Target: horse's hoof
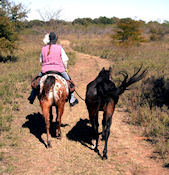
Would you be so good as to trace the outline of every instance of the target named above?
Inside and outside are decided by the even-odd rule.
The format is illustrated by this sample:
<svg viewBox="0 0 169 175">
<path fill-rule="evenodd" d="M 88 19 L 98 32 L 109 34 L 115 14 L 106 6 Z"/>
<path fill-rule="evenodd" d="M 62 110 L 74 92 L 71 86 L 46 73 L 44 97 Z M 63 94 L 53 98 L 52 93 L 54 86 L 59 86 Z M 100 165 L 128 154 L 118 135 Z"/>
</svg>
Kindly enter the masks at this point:
<svg viewBox="0 0 169 175">
<path fill-rule="evenodd" d="M 92 144 L 91 147 L 93 150 L 96 148 L 96 145 Z"/>
<path fill-rule="evenodd" d="M 57 139 L 61 139 L 61 133 L 57 133 L 56 136 Z"/>
<path fill-rule="evenodd" d="M 55 137 L 59 140 L 61 140 L 61 136 L 59 136 Z"/>
<path fill-rule="evenodd" d="M 102 136 L 101 141 L 105 141 L 105 137 Z"/>
<path fill-rule="evenodd" d="M 94 151 L 97 153 L 99 153 L 99 152 L 98 148 L 95 147 Z"/>
<path fill-rule="evenodd" d="M 103 155 L 102 160 L 106 160 L 108 158 L 107 155 Z"/>
<path fill-rule="evenodd" d="M 47 141 L 47 148 L 52 148 L 51 142 L 49 141 Z"/>
<path fill-rule="evenodd" d="M 105 141 L 105 136 L 106 135 L 102 134 L 101 141 Z"/>
</svg>

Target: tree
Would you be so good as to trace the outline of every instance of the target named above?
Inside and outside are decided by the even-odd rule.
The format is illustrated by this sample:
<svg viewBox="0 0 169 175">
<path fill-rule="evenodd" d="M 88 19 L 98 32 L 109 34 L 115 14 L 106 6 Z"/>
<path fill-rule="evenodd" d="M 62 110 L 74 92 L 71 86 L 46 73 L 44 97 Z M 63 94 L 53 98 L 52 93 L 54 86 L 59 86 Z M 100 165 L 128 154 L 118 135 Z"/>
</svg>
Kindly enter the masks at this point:
<svg viewBox="0 0 169 175">
<path fill-rule="evenodd" d="M 17 35 L 15 31 L 15 29 L 13 25 L 10 21 L 8 17 L 4 16 L 0 16 L 0 55 L 4 55 L 5 53 L 8 54 L 12 54 L 14 49 L 16 48 L 15 42 L 17 39 Z"/>
<path fill-rule="evenodd" d="M 43 21 L 48 22 L 46 21 L 54 20 L 58 20 L 60 16 L 62 9 L 56 10 L 48 8 L 49 9 L 43 10 L 43 12 L 39 9 L 37 10 L 39 14 Z"/>
<path fill-rule="evenodd" d="M 9 17 L 10 21 L 14 24 L 17 30 L 20 30 L 22 28 L 23 24 L 21 21 L 22 21 L 26 18 L 29 11 L 29 10 L 26 9 L 23 5 L 24 4 L 18 3 L 20 4 L 15 4 L 14 2 L 7 0 L 1 0 L 0 2 L 0 6 L 3 11 L 4 15 L 5 16 Z"/>
<path fill-rule="evenodd" d="M 5 61 L 3 60 L 2 59 L 3 56 L 4 58 L 12 54 L 13 54 L 14 49 L 16 49 L 16 45 L 15 42 L 17 41 L 18 37 L 17 38 L 18 33 L 16 32 L 18 32 L 19 22 L 25 18 L 28 11 L 25 10 L 21 4 L 16 5 L 16 4 L 8 0 L 1 0 L 0 3 L 0 51 L 1 61 Z"/>
<path fill-rule="evenodd" d="M 5 7 L 6 14 L 10 19 L 11 22 L 14 22 L 25 19 L 27 16 L 28 11 L 25 9 L 21 3 L 17 4 L 17 5 L 13 2 L 11 2 L 7 0 L 2 0 L 5 1 L 6 9 Z"/>
<path fill-rule="evenodd" d="M 142 22 L 133 20 L 130 18 L 125 18 L 118 21 L 117 25 L 118 30 L 115 35 L 113 35 L 113 39 L 117 40 L 122 43 L 126 43 L 126 44 L 138 42 L 142 41 L 144 39 L 141 36 L 141 32 L 140 27 L 141 23 Z"/>
<path fill-rule="evenodd" d="M 51 30 L 55 31 L 58 25 L 58 23 L 57 23 L 61 13 L 62 9 L 54 10 L 56 9 L 47 8 L 46 7 L 44 11 L 44 8 L 42 12 L 40 9 L 37 10 L 39 14 L 42 19 L 42 21 L 48 23 L 48 24 L 51 29 Z"/>
<path fill-rule="evenodd" d="M 104 16 L 105 17 L 100 17 L 93 20 L 95 22 L 93 23 L 100 24 L 113 24 L 113 20 L 110 18 L 108 18 Z"/>
<path fill-rule="evenodd" d="M 72 23 L 73 25 L 76 24 L 80 24 L 86 26 L 89 24 L 93 23 L 93 20 L 90 18 L 79 18 L 75 19 Z"/>
</svg>

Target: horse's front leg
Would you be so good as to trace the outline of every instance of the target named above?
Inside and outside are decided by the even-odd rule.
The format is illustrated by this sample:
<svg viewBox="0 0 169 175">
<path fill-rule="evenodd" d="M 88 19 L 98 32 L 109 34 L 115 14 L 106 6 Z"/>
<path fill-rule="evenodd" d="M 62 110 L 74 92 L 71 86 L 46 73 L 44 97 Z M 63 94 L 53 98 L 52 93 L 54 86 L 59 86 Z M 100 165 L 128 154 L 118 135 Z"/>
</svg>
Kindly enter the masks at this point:
<svg viewBox="0 0 169 175">
<path fill-rule="evenodd" d="M 57 119 L 58 127 L 56 131 L 56 136 L 59 140 L 61 137 L 61 118 L 63 114 L 64 108 L 64 103 L 60 104 L 57 108 Z"/>
</svg>

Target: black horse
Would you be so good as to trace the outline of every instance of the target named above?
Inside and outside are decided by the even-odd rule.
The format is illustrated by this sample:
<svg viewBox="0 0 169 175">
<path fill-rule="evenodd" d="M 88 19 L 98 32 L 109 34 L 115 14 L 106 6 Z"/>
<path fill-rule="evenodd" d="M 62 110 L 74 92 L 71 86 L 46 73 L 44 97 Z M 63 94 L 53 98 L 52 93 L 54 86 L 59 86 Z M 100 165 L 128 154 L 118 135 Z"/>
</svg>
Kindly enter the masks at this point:
<svg viewBox="0 0 169 175">
<path fill-rule="evenodd" d="M 98 120 L 98 115 L 99 111 L 103 111 L 102 130 L 102 140 L 105 140 L 105 144 L 103 152 L 103 156 L 102 159 L 107 159 L 107 149 L 108 139 L 110 132 L 110 127 L 112 122 L 112 118 L 115 108 L 115 106 L 118 102 L 119 97 L 126 89 L 127 91 L 127 87 L 136 82 L 142 79 L 145 75 L 147 71 L 148 70 L 145 70 L 140 73 L 142 67 L 140 67 L 137 71 L 137 72 L 133 74 L 130 78 L 128 78 L 128 74 L 125 72 L 121 72 L 122 76 L 123 75 L 124 79 L 118 87 L 116 87 L 114 82 L 111 81 L 111 73 L 112 69 L 106 70 L 103 68 L 98 75 L 95 80 L 91 82 L 87 85 L 85 102 L 88 110 L 90 121 L 92 126 L 96 141 L 96 144 L 94 150 L 98 153 L 99 153 L 98 148 L 98 142 L 99 136 L 98 129 L 99 125 Z"/>
</svg>

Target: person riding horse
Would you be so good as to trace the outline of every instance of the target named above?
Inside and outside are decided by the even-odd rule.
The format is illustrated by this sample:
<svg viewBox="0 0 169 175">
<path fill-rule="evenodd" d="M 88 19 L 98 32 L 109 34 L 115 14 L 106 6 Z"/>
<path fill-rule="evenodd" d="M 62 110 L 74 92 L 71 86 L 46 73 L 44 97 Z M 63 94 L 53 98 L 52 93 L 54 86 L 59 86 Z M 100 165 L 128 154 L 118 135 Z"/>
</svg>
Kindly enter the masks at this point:
<svg viewBox="0 0 169 175">
<path fill-rule="evenodd" d="M 59 45 L 56 43 L 58 39 L 58 36 L 53 32 L 48 33 L 50 34 L 46 34 L 43 40 L 44 44 L 45 42 L 45 46 L 43 46 L 41 50 L 40 61 L 42 66 L 41 67 L 41 72 L 39 75 L 39 77 L 41 77 L 46 74 L 49 73 L 56 73 L 60 75 L 67 80 L 71 82 L 72 82 L 69 75 L 66 73 L 68 61 L 69 59 L 61 45 Z M 33 103 L 37 95 L 36 88 L 33 88 L 31 94 L 28 98 L 30 104 L 34 104 Z M 78 98 L 77 100 L 72 92 L 71 95 L 69 102 L 71 107 L 77 104 L 78 104 Z M 32 81 L 33 84 L 34 82 L 37 86 L 37 82 Z"/>
</svg>

